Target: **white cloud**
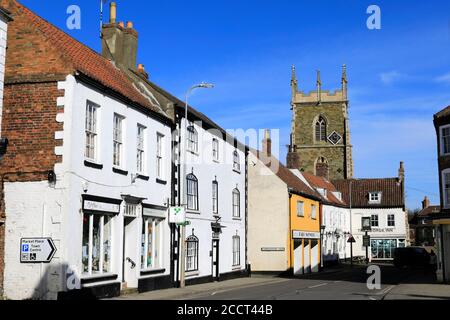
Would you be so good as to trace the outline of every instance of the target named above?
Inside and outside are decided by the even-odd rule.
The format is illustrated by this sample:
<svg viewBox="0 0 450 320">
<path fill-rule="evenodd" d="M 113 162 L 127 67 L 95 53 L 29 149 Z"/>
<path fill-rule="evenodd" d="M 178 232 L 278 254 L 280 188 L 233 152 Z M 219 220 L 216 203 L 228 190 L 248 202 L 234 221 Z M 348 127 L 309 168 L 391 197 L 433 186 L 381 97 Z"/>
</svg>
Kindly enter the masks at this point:
<svg viewBox="0 0 450 320">
<path fill-rule="evenodd" d="M 381 81 L 385 84 L 391 84 L 400 80 L 407 77 L 406 76 L 405 74 L 402 74 L 397 71 L 391 71 L 389 72 L 381 73 L 380 76 Z"/>
<path fill-rule="evenodd" d="M 447 74 L 440 76 L 435 79 L 436 82 L 442 83 L 446 83 L 450 84 L 450 73 L 447 73 Z"/>
</svg>

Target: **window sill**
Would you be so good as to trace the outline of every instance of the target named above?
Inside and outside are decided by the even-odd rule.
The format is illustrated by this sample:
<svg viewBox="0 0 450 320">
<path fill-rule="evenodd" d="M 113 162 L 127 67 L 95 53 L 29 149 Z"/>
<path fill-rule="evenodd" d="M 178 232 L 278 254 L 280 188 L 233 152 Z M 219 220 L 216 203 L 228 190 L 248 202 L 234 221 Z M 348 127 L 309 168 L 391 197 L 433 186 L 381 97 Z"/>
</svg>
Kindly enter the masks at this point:
<svg viewBox="0 0 450 320">
<path fill-rule="evenodd" d="M 242 221 L 242 217 L 233 217 L 232 220 L 237 221 Z"/>
<path fill-rule="evenodd" d="M 200 272 L 198 271 L 194 271 L 192 272 L 187 272 L 185 273 L 185 277 L 188 278 L 195 277 L 200 275 Z"/>
<path fill-rule="evenodd" d="M 117 174 L 123 175 L 124 176 L 128 176 L 129 172 L 125 170 L 123 170 L 117 167 L 113 167 L 112 171 Z"/>
<path fill-rule="evenodd" d="M 187 210 L 186 213 L 189 214 L 199 215 L 202 213 L 200 211 L 192 210 Z"/>
<path fill-rule="evenodd" d="M 167 185 L 168 182 L 165 180 L 164 180 L 157 178 L 156 181 L 157 184 L 166 185 Z"/>
<path fill-rule="evenodd" d="M 237 271 L 242 270 L 242 267 L 240 266 L 233 266 L 232 269 L 232 271 Z"/>
<path fill-rule="evenodd" d="M 188 150 L 188 152 L 196 156 L 200 156 L 200 154 L 198 152 L 190 150 Z"/>
<path fill-rule="evenodd" d="M 154 275 L 160 274 L 164 274 L 166 271 L 166 269 L 149 269 L 145 270 L 141 270 L 140 274 L 141 276 L 142 277 Z"/>
<path fill-rule="evenodd" d="M 107 274 L 87 275 L 83 275 L 81 278 L 81 284 L 84 285 L 90 284 L 98 282 L 111 281 L 117 280 L 118 279 L 118 275 L 107 273 Z"/>
<path fill-rule="evenodd" d="M 137 177 L 137 179 L 145 181 L 149 181 L 150 179 L 150 177 L 146 175 L 140 174 L 138 174 Z"/>
<path fill-rule="evenodd" d="M 96 161 L 89 160 L 85 160 L 84 163 L 85 166 L 91 168 L 99 170 L 102 170 L 104 166 L 101 164 L 94 162 Z"/>
</svg>

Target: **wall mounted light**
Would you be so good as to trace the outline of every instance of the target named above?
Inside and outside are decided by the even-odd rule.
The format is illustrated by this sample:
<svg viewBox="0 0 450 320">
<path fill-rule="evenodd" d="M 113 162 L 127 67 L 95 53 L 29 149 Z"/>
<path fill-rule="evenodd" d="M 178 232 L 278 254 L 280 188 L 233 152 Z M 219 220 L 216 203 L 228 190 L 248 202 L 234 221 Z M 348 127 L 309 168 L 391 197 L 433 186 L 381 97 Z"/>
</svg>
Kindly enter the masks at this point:
<svg viewBox="0 0 450 320">
<path fill-rule="evenodd" d="M 48 180 L 49 184 L 54 185 L 55 185 L 57 181 L 57 177 L 55 172 L 52 170 L 48 172 Z"/>
</svg>

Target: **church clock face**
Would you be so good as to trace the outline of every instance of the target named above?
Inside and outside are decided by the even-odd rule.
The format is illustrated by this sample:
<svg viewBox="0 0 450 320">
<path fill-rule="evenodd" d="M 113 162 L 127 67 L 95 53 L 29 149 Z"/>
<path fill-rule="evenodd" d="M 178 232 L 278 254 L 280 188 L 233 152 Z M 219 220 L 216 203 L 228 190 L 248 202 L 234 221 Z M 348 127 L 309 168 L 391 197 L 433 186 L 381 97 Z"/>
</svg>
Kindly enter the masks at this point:
<svg viewBox="0 0 450 320">
<path fill-rule="evenodd" d="M 342 141 L 342 136 L 340 136 L 335 130 L 328 138 L 329 142 L 333 144 L 334 145 L 336 145 Z"/>
</svg>

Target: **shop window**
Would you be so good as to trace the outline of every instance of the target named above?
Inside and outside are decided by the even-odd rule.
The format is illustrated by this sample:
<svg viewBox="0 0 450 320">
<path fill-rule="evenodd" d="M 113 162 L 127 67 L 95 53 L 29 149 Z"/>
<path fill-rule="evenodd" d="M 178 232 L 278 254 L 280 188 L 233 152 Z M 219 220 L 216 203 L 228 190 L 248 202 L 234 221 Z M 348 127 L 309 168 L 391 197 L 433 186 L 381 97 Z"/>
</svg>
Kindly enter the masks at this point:
<svg viewBox="0 0 450 320">
<path fill-rule="evenodd" d="M 198 271 L 199 251 L 199 242 L 198 238 L 192 235 L 192 236 L 188 237 L 186 241 L 186 272 L 189 272 Z"/>
<path fill-rule="evenodd" d="M 162 264 L 163 226 L 163 220 L 154 218 L 143 218 L 142 241 L 141 250 L 141 267 L 143 270 L 154 269 L 162 268 L 163 262 Z"/>
<path fill-rule="evenodd" d="M 84 214 L 83 219 L 83 231 L 82 254 L 83 273 L 91 275 L 96 274 L 108 273 L 111 272 L 111 265 L 112 243 L 111 233 L 112 227 L 112 217 L 100 215 Z"/>
</svg>

